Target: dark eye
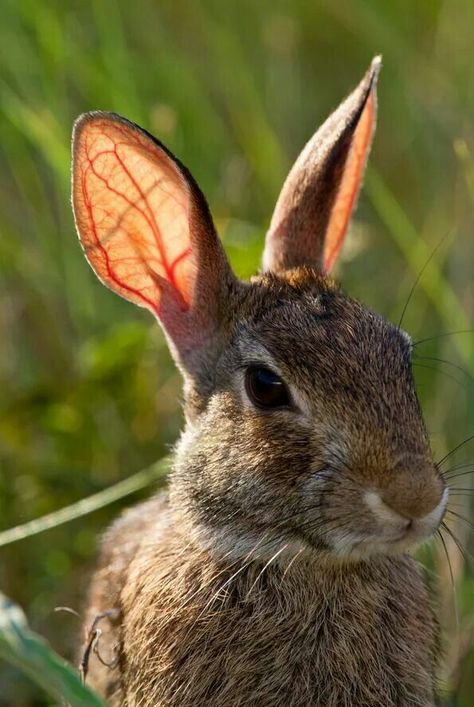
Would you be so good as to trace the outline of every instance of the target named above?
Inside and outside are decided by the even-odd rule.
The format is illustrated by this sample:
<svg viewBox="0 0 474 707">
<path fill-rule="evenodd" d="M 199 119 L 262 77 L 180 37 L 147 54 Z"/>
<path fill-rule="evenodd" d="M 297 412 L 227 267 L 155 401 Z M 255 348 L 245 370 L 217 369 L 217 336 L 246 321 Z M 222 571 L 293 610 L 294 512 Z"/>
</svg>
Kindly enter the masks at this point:
<svg viewBox="0 0 474 707">
<path fill-rule="evenodd" d="M 258 366 L 251 366 L 247 369 L 245 380 L 246 391 L 253 404 L 260 408 L 276 408 L 288 406 L 290 403 L 290 398 L 288 390 L 285 384 L 278 375 L 266 368 Z"/>
</svg>

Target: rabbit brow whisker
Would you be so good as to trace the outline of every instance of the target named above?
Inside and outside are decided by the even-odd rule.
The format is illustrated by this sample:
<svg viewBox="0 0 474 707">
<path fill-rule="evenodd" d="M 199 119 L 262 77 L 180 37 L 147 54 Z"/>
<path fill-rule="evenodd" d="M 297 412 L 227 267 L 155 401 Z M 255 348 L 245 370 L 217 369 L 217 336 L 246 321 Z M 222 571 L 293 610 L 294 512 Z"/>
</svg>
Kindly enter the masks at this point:
<svg viewBox="0 0 474 707">
<path fill-rule="evenodd" d="M 429 256 L 423 265 L 413 283 L 401 313 L 397 328 L 400 329 L 409 304 L 418 285 L 427 267 L 446 240 L 452 233 L 453 229 L 450 228 L 442 237 L 434 247 Z"/>
<path fill-rule="evenodd" d="M 472 382 L 474 382 L 473 376 L 463 367 L 448 360 L 437 357 L 431 356 L 421 356 L 418 354 L 416 354 L 416 360 L 432 361 L 442 363 L 450 366 L 461 372 Z"/>
<path fill-rule="evenodd" d="M 458 385 L 463 386 L 464 384 L 463 382 L 453 375 L 439 368 L 423 363 L 421 363 L 417 360 L 413 360 L 411 365 L 421 368 L 437 372 L 456 382 Z"/>
<path fill-rule="evenodd" d="M 421 339 L 417 341 L 413 342 L 413 346 L 415 347 L 421 344 L 432 341 L 442 338 L 461 334 L 470 333 L 474 333 L 474 329 L 465 329 L 449 332 L 444 332 L 440 334 Z"/>
</svg>

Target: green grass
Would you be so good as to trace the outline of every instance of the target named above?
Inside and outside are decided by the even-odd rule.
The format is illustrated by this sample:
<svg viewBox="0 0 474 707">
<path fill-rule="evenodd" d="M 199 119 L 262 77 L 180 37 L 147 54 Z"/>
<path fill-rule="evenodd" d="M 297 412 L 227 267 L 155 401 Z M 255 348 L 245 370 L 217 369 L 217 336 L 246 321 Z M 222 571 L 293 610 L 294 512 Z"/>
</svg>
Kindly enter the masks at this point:
<svg viewBox="0 0 474 707">
<path fill-rule="evenodd" d="M 99 707 L 103 704 L 102 700 L 95 696 L 83 682 L 80 677 L 79 672 L 70 666 L 50 649 L 45 641 L 31 631 L 28 627 L 26 618 L 21 609 L 0 593 L 0 656 L 17 667 L 43 688 L 46 694 L 60 702 L 65 700 L 72 707 Z"/>
<path fill-rule="evenodd" d="M 405 0 L 383 3 L 372 0 L 294 0 L 171 2 L 108 0 L 2 0 L 0 10 L 0 531 L 55 511 L 101 491 L 162 458 L 178 434 L 180 384 L 160 332 L 148 316 L 108 292 L 93 278 L 76 241 L 69 202 L 69 143 L 72 121 L 82 111 L 98 108 L 120 112 L 158 135 L 190 168 L 206 193 L 235 270 L 244 277 L 256 270 L 272 207 L 289 166 L 316 126 L 359 79 L 373 55 L 382 52 L 384 65 L 380 78 L 378 129 L 366 184 L 338 273 L 346 290 L 397 322 L 417 275 L 439 243 L 416 288 L 404 316 L 404 326 L 416 340 L 473 327 L 474 309 L 474 90 L 473 3 L 469 0 Z M 59 604 L 80 609 L 99 533 L 129 499 L 116 501 L 90 514 L 0 549 L 0 588 L 26 609 L 32 625 L 62 656 L 73 657 L 79 629 L 76 618 L 52 611 Z M 436 459 L 474 432 L 474 336 L 467 333 L 428 340 L 417 348 L 420 355 L 445 359 L 465 370 L 431 360 L 414 370 Z M 440 578 L 440 615 L 448 639 L 443 673 L 450 706 L 471 707 L 474 699 L 474 580 L 465 560 L 449 545 L 460 617 L 459 629 L 455 626 L 451 580 L 442 549 L 435 544 L 426 560 Z M 48 705 L 43 692 L 8 663 L 0 664 L 0 705 Z M 474 540 L 470 525 L 450 522 L 465 547 L 473 552 Z M 459 450 L 452 464 L 468 463 L 472 458 L 474 443 Z M 456 498 L 466 518 L 472 514 L 470 496 Z M 134 500 L 150 492 L 136 489 Z M 462 487 L 473 484 L 466 475 Z"/>
</svg>

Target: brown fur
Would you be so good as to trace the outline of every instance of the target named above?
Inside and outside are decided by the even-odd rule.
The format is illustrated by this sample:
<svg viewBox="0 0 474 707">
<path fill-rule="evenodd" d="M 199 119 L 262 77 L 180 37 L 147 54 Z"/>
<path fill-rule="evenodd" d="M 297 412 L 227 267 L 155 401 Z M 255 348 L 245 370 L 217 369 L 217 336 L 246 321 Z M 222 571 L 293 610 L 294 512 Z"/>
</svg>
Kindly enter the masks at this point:
<svg viewBox="0 0 474 707">
<path fill-rule="evenodd" d="M 372 522 L 360 500 L 360 487 L 368 485 L 391 490 L 393 485 L 412 502 L 426 503 L 423 493 L 438 487 L 435 469 L 423 472 L 429 463 L 428 450 L 409 370 L 409 346 L 404 336 L 379 317 L 343 296 L 332 284 L 309 271 L 297 271 L 283 279 L 266 276 L 243 289 L 226 348 L 215 369 L 214 393 L 207 399 L 192 403 L 191 418 L 200 420 L 183 434 L 171 480 L 171 502 L 161 496 L 129 512 L 106 535 L 99 571 L 94 580 L 87 622 L 106 608 L 120 608 L 121 618 L 100 650 L 110 657 L 112 644 L 118 643 L 121 665 L 113 672 L 92 658 L 90 681 L 115 698 L 109 704 L 164 705 L 428 705 L 433 703 L 437 632 L 422 575 L 415 562 L 406 555 L 355 560 L 333 558 L 329 546 L 331 530 L 347 525 L 370 532 Z M 266 417 L 242 406 L 232 378 L 246 356 L 245 340 L 251 351 L 256 342 L 263 342 L 286 377 L 306 397 L 314 424 L 288 427 L 288 412 Z M 309 498 L 302 490 L 319 467 L 329 462 L 338 472 L 327 487 Z M 338 459 L 333 450 L 351 448 L 350 460 Z M 400 456 L 408 472 L 392 472 Z M 280 556 L 268 562 L 286 544 Z"/>
<path fill-rule="evenodd" d="M 252 563 L 236 576 L 242 564 L 220 561 L 189 543 L 189 535 L 178 535 L 175 529 L 162 532 L 158 542 L 149 541 L 155 526 L 165 524 L 161 509 L 148 505 L 148 532 L 126 571 L 115 576 L 109 567 L 106 581 L 110 582 L 111 598 L 121 608 L 124 619 L 115 637 L 124 647 L 121 666 L 111 695 L 110 705 L 212 705 L 223 707 L 240 705 L 285 706 L 320 705 L 335 706 L 364 705 L 432 705 L 436 643 L 431 612 L 420 607 L 429 600 L 418 566 L 408 557 L 390 559 L 382 557 L 367 563 L 334 566 L 298 557 L 289 568 L 281 564 L 263 573 L 260 564 Z M 123 520 L 113 540 L 120 543 L 122 534 L 134 533 L 135 514 Z M 114 683 L 110 674 L 105 676 L 109 688 Z M 95 662 L 93 670 L 105 670 Z"/>
<path fill-rule="evenodd" d="M 310 707 L 427 707 L 434 704 L 438 633 L 423 574 L 408 552 L 434 532 L 444 512 L 446 493 L 442 479 L 433 462 L 411 374 L 411 342 L 406 334 L 343 293 L 321 270 L 319 255 L 296 269 L 287 267 L 306 250 L 309 226 L 310 207 L 302 202 L 297 220 L 290 218 L 291 238 L 280 234 L 284 256 L 270 234 L 265 257 L 267 272 L 243 284 L 233 276 L 218 246 L 207 209 L 194 194 L 191 222 L 202 207 L 201 227 L 194 233 L 199 247 L 186 251 L 197 269 L 194 303 L 173 329 L 172 349 L 184 375 L 186 427 L 177 446 L 168 492 L 126 513 L 106 534 L 90 593 L 86 627 L 100 614 L 115 608 L 117 613 L 101 620 L 100 657 L 92 653 L 87 680 L 114 705 L 153 707 Z M 289 389 L 289 406 L 263 410 L 253 404 L 245 385 L 246 373 L 253 364 L 269 368 L 279 375 Z M 318 171 L 318 199 L 335 173 L 331 166 L 340 153 L 338 130 Z M 344 111 L 353 112 L 355 99 L 364 102 L 375 84 L 366 78 L 338 116 L 350 141 L 352 123 Z M 173 157 L 142 136 L 140 143 L 158 165 Z M 183 170 L 188 195 L 198 189 Z M 205 329 L 192 338 L 196 322 L 205 322 Z M 168 284 L 160 292 L 166 314 Z M 139 129 L 120 122 L 125 135 Z M 198 236 L 206 222 L 211 224 L 205 239 Z M 298 191 L 298 169 L 291 179 Z M 107 114 L 100 114 L 101 125 L 107 126 Z"/>
</svg>

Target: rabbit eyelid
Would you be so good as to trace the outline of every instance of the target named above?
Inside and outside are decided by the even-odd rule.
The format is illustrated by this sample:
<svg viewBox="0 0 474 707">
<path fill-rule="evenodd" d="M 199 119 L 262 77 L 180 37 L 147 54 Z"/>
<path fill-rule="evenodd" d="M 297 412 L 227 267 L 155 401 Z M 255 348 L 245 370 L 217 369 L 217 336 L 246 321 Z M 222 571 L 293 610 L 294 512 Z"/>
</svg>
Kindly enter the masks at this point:
<svg viewBox="0 0 474 707">
<path fill-rule="evenodd" d="M 245 388 L 245 375 L 248 369 L 260 367 L 265 368 L 277 375 L 287 387 L 290 395 L 291 405 L 286 409 L 290 412 L 300 413 L 305 418 L 311 419 L 311 411 L 308 403 L 291 377 L 275 359 L 265 346 L 254 339 L 247 341 L 241 340 L 239 343 L 239 350 L 241 361 L 236 371 L 237 381 L 237 386 L 245 406 L 250 405 Z"/>
</svg>

